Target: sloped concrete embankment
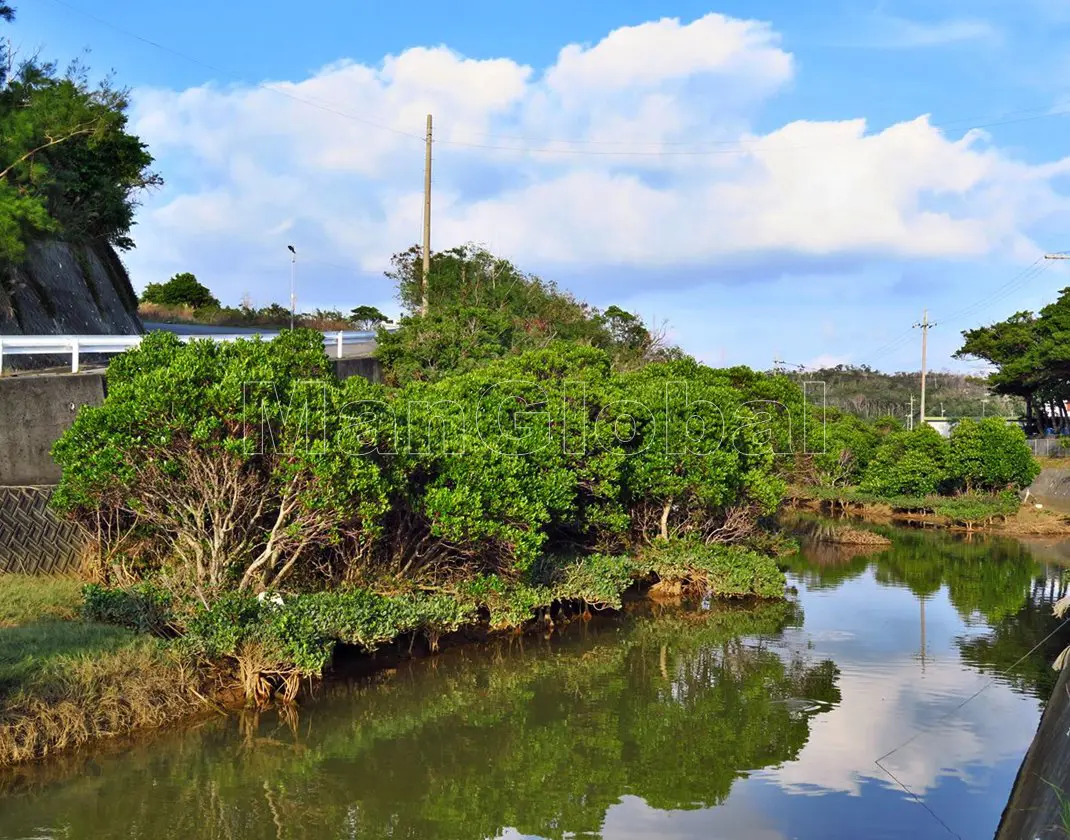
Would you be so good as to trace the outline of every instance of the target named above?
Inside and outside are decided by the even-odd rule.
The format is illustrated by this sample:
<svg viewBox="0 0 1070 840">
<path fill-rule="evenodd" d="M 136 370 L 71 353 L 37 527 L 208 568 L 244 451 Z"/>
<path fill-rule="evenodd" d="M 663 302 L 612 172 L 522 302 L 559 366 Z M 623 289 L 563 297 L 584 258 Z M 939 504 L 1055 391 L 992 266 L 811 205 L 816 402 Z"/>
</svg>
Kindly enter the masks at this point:
<svg viewBox="0 0 1070 840">
<path fill-rule="evenodd" d="M 1048 704 L 1042 716 L 1037 732 L 1020 768 L 994 840 L 1032 840 L 1036 838 L 1054 838 L 1066 836 L 1063 826 L 1063 802 L 1070 798 L 1070 668 L 1063 668 Z"/>
<path fill-rule="evenodd" d="M 107 244 L 79 245 L 58 241 L 43 241 L 30 244 L 24 263 L 0 275 L 0 335 L 73 335 L 140 334 L 144 331 L 137 314 L 137 298 L 127 273 L 115 251 Z M 69 356 L 5 356 L 4 371 L 31 370 L 69 365 Z M 87 355 L 82 363 L 89 364 L 105 361 Z"/>
</svg>

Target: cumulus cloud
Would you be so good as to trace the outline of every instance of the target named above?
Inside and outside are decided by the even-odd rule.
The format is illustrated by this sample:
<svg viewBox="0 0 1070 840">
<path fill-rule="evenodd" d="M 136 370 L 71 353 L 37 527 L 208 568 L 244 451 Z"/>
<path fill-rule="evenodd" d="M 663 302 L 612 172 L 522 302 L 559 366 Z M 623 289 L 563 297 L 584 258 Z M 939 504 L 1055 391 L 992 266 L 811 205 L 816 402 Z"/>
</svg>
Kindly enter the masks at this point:
<svg viewBox="0 0 1070 840">
<path fill-rule="evenodd" d="M 761 771 L 758 775 L 775 782 L 786 792 L 807 795 L 837 792 L 859 796 L 864 781 L 873 780 L 895 790 L 899 786 L 874 762 L 888 751 L 898 749 L 882 762 L 912 793 L 923 796 L 949 776 L 970 784 L 984 784 L 985 767 L 997 761 L 1019 758 L 1028 746 L 1036 729 L 1037 701 L 996 683 L 958 711 L 950 714 L 959 703 L 990 682 L 982 673 L 940 665 L 923 674 L 919 663 L 906 656 L 882 661 L 879 670 L 856 664 L 843 654 L 835 658 L 842 671 L 838 683 L 843 703 L 812 718 L 809 740 L 795 761 Z"/>
<path fill-rule="evenodd" d="M 695 283 L 709 281 L 702 271 L 741 262 L 758 272 L 764 261 L 901 258 L 964 258 L 1031 249 L 1030 226 L 1067 211 L 1067 198 L 1053 184 L 1070 170 L 1070 158 L 1037 165 L 1015 161 L 978 132 L 951 138 L 922 116 L 874 131 L 861 116 L 846 121 L 795 121 L 761 134 L 753 126 L 770 97 L 794 84 L 794 61 L 770 24 L 712 14 L 690 21 L 665 19 L 614 30 L 594 45 L 564 45 L 552 67 L 537 70 L 507 58 L 473 59 L 441 47 L 414 47 L 372 66 L 340 60 L 306 79 L 224 87 L 211 84 L 185 90 L 135 90 L 134 127 L 150 145 L 171 185 L 148 201 L 139 216 L 139 249 L 129 262 L 138 285 L 188 267 L 189 254 L 210 254 L 213 265 L 234 268 L 219 291 L 235 298 L 260 269 L 276 263 L 279 231 L 322 258 L 371 273 L 383 270 L 390 254 L 418 240 L 422 211 L 422 132 L 426 113 L 436 114 L 433 245 L 444 248 L 468 240 L 485 242 L 528 268 L 635 266 L 649 273 L 675 267 L 699 268 Z"/>
</svg>

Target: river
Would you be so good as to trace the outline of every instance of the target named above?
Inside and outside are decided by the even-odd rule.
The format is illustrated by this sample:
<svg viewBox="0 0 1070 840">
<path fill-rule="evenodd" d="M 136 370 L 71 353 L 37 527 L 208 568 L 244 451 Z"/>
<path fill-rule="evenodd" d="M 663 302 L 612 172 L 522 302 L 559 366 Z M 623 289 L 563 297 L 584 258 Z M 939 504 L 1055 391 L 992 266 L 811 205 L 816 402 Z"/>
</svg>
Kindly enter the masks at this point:
<svg viewBox="0 0 1070 840">
<path fill-rule="evenodd" d="M 1056 676 L 1049 664 L 1069 638 L 1057 636 L 1002 675 L 1056 626 L 1050 612 L 1059 573 L 1017 542 L 891 530 L 896 539 L 890 549 L 845 549 L 810 543 L 787 563 L 797 594 L 789 605 L 681 607 L 638 605 L 620 616 L 573 624 L 553 637 L 513 638 L 406 663 L 372 678 L 331 685 L 296 714 L 270 713 L 215 719 L 125 746 L 0 776 L 0 839 L 249 840 L 364 838 L 677 838 L 746 840 L 991 837 Z"/>
</svg>

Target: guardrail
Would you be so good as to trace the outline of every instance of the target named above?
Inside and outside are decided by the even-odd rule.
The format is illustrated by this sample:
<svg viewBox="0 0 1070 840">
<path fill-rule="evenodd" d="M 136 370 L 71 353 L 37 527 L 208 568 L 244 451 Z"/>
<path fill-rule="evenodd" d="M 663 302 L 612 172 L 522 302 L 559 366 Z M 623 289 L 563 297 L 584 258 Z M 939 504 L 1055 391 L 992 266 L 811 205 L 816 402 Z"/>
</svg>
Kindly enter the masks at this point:
<svg viewBox="0 0 1070 840">
<path fill-rule="evenodd" d="M 4 370 L 4 356 L 25 355 L 71 355 L 71 373 L 77 373 L 80 369 L 80 357 L 84 354 L 117 354 L 140 345 L 145 335 L 67 335 L 45 336 L 0 335 L 0 375 Z M 339 331 L 335 332 L 324 332 L 324 346 L 327 353 L 340 359 L 344 357 L 344 348 L 349 345 L 364 344 L 375 339 L 376 332 Z M 257 337 L 267 340 L 277 337 L 279 332 L 220 334 L 176 334 L 181 341 L 206 340 L 224 342 Z"/>
</svg>

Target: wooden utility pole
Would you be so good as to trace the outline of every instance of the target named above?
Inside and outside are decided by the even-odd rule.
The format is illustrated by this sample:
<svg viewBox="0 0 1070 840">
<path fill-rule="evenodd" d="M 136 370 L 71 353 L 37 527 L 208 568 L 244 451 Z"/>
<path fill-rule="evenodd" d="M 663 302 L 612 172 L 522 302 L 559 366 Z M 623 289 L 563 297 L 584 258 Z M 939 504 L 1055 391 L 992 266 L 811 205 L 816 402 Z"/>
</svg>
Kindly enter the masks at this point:
<svg viewBox="0 0 1070 840">
<path fill-rule="evenodd" d="M 921 329 L 922 340 L 921 345 L 921 374 L 920 403 L 919 418 L 922 425 L 926 422 L 926 368 L 927 336 L 928 330 L 936 324 L 928 322 L 927 309 L 923 311 L 923 318 L 921 322 L 912 326 Z"/>
<path fill-rule="evenodd" d="M 426 125 L 424 201 L 423 238 L 422 294 L 421 314 L 426 316 L 428 311 L 428 282 L 430 267 L 431 190 L 432 142 L 432 115 L 428 113 Z"/>
</svg>

